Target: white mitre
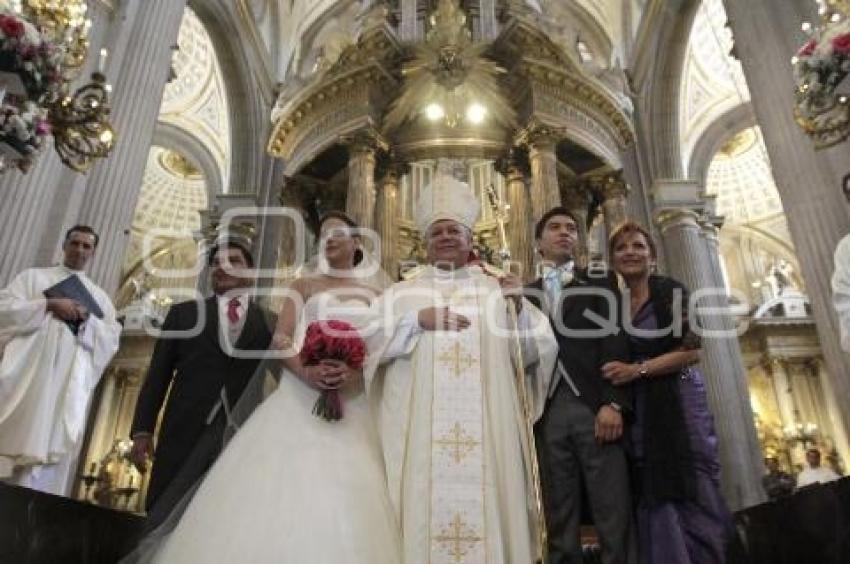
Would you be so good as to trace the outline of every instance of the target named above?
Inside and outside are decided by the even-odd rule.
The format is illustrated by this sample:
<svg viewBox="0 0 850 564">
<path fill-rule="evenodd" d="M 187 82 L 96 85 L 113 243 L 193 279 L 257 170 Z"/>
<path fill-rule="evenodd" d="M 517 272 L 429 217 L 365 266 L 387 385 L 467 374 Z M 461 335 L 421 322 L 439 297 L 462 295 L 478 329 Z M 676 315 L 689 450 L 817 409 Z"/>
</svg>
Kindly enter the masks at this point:
<svg viewBox="0 0 850 564">
<path fill-rule="evenodd" d="M 438 173 L 430 185 L 424 187 L 416 204 L 415 219 L 419 232 L 424 235 L 428 228 L 434 223 L 441 220 L 453 220 L 472 230 L 481 210 L 480 204 L 467 183 L 462 182 L 447 174 Z"/>
</svg>

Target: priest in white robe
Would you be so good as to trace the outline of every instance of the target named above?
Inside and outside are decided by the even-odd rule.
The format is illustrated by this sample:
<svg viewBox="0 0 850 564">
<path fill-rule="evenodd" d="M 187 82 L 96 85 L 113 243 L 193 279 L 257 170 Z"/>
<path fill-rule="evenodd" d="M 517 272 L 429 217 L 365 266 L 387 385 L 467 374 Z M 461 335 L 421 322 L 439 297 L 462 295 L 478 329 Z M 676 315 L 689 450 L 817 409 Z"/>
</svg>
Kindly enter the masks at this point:
<svg viewBox="0 0 850 564">
<path fill-rule="evenodd" d="M 850 235 L 846 235 L 837 245 L 834 255 L 834 261 L 835 267 L 832 279 L 833 303 L 838 317 L 841 345 L 845 352 L 850 352 Z"/>
<path fill-rule="evenodd" d="M 118 348 L 120 329 L 110 298 L 84 274 L 84 269 L 94 253 L 98 237 L 88 226 L 74 226 L 67 234 L 63 246 L 63 263 L 57 267 L 25 269 L 0 294 L 0 478 L 6 482 L 60 495 L 68 495 L 73 484 L 79 450 L 82 443 L 91 395 L 104 369 Z M 101 310 L 102 319 L 95 315 L 80 300 L 63 297 L 46 298 L 43 291 L 72 276 L 77 277 Z"/>
<path fill-rule="evenodd" d="M 558 350 L 548 319 L 526 300 L 519 300 L 518 333 L 511 329 L 505 295 L 520 289 L 517 276 L 494 277 L 468 262 L 472 248 L 472 228 L 481 208 L 467 185 L 447 176 L 439 176 L 417 205 L 417 223 L 426 243 L 430 265 L 416 278 L 393 285 L 380 300 L 385 322 L 395 332 L 383 355 L 384 365 L 368 383 L 376 406 L 390 492 L 403 534 L 404 564 L 527 564 L 534 561 L 539 550 L 536 507 L 525 422 L 516 380 L 517 347 L 522 351 L 530 420 L 540 416 Z"/>
</svg>

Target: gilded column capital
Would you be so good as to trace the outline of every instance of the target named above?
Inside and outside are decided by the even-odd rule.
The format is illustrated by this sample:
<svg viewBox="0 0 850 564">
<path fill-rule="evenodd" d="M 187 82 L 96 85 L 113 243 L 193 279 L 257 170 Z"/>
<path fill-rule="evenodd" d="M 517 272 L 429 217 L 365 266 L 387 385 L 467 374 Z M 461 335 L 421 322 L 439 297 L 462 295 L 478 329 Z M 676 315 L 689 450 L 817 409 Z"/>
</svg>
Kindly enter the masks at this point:
<svg viewBox="0 0 850 564">
<path fill-rule="evenodd" d="M 662 208 L 656 211 L 654 220 L 663 233 L 669 230 L 678 228 L 699 230 L 701 227 L 699 223 L 701 216 L 698 212 L 688 208 L 673 207 L 671 208 Z"/>
<path fill-rule="evenodd" d="M 702 228 L 701 234 L 706 241 L 711 244 L 713 248 L 718 249 L 720 244 L 719 235 L 720 228 L 722 224 L 722 219 L 718 225 L 712 218 L 705 218 L 700 222 L 701 230 Z"/>
<path fill-rule="evenodd" d="M 363 154 L 363 153 L 375 155 L 378 151 L 387 149 L 388 145 L 387 141 L 378 132 L 369 130 L 361 130 L 347 135 L 339 136 L 339 142 L 347 147 L 352 154 Z"/>
<path fill-rule="evenodd" d="M 376 164 L 376 176 L 379 180 L 379 185 L 383 186 L 388 183 L 393 184 L 397 184 L 401 177 L 410 172 L 410 163 L 397 158 L 396 156 L 390 153 L 381 153 Z"/>
<path fill-rule="evenodd" d="M 507 154 L 495 161 L 494 168 L 509 180 L 513 177 L 522 177 L 523 179 L 531 175 L 531 170 L 528 153 L 523 147 L 512 147 Z"/>
<path fill-rule="evenodd" d="M 566 136 L 566 128 L 550 126 L 539 122 L 533 122 L 524 129 L 520 131 L 516 137 L 515 144 L 527 146 L 531 152 L 554 152 L 557 142 Z"/>
<path fill-rule="evenodd" d="M 293 177 L 286 177 L 279 191 L 278 198 L 279 203 L 283 206 L 296 206 L 301 204 L 301 187 L 297 179 Z"/>
<path fill-rule="evenodd" d="M 562 192 L 563 205 L 568 209 L 573 210 L 586 210 L 592 200 L 592 195 L 583 184 L 577 184 L 565 188 Z"/>
<path fill-rule="evenodd" d="M 591 190 L 600 196 L 603 202 L 611 200 L 621 200 L 626 198 L 629 192 L 629 188 L 623 177 L 623 170 L 613 172 L 604 174 L 592 175 L 588 178 L 588 183 Z"/>
</svg>

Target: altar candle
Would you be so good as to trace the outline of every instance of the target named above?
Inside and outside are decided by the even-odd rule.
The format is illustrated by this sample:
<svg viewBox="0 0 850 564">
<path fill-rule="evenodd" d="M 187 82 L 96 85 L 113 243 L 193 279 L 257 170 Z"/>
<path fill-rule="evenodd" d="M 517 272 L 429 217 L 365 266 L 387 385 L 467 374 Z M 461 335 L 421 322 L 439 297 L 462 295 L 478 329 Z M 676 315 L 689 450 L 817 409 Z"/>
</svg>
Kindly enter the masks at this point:
<svg viewBox="0 0 850 564">
<path fill-rule="evenodd" d="M 98 66 L 98 72 L 102 74 L 105 72 L 107 57 L 108 59 L 108 51 L 105 47 L 100 50 L 100 56 Z"/>
</svg>

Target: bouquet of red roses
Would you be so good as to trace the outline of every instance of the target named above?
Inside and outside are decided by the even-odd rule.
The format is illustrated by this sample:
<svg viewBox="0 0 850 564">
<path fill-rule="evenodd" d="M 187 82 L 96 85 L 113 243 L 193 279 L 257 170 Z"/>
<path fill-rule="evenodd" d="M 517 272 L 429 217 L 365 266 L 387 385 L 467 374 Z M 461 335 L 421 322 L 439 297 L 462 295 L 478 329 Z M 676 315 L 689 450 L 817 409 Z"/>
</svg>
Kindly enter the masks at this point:
<svg viewBox="0 0 850 564">
<path fill-rule="evenodd" d="M 366 354 L 366 344 L 357 331 L 352 325 L 346 322 L 337 320 L 314 321 L 308 325 L 300 355 L 300 359 L 305 366 L 318 365 L 323 360 L 336 360 L 344 362 L 352 368 L 357 370 L 362 369 Z M 339 390 L 323 390 L 313 409 L 313 413 L 330 421 L 335 421 L 341 419 L 343 415 L 343 408 Z"/>
</svg>

